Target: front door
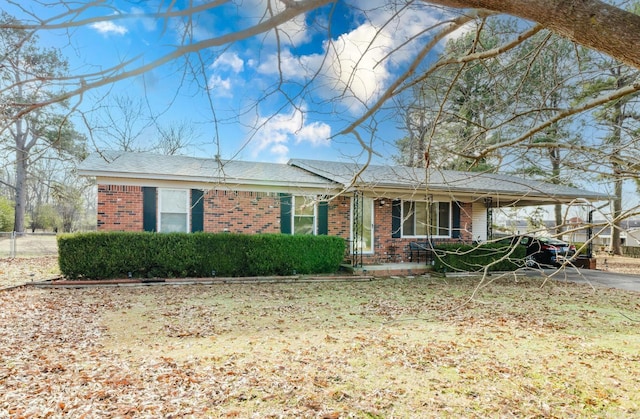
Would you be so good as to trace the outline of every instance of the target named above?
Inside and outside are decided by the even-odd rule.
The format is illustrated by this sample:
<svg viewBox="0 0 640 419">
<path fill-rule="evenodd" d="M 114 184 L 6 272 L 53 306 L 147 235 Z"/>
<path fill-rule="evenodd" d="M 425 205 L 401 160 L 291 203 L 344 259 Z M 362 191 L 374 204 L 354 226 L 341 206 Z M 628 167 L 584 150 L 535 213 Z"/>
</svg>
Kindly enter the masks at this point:
<svg viewBox="0 0 640 419">
<path fill-rule="evenodd" d="M 374 199 L 357 195 L 352 200 L 351 221 L 352 253 L 365 254 L 369 254 L 373 253 L 373 245 L 374 241 L 373 234 L 373 209 Z"/>
</svg>

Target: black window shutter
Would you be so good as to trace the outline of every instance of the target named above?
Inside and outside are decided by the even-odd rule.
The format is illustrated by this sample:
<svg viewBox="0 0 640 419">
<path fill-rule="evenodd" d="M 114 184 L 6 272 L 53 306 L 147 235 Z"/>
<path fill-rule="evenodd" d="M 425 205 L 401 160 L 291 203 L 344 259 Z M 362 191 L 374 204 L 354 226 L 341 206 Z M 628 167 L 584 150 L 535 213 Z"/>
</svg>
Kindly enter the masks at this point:
<svg viewBox="0 0 640 419">
<path fill-rule="evenodd" d="M 452 238 L 460 238 L 461 236 L 460 228 L 461 218 L 461 208 L 459 202 L 452 202 Z"/>
<path fill-rule="evenodd" d="M 328 235 L 328 201 L 321 201 L 318 205 L 317 235 Z"/>
<path fill-rule="evenodd" d="M 202 190 L 192 189 L 191 192 L 191 232 L 195 232 L 204 231 L 204 200 L 203 196 L 204 194 Z"/>
<path fill-rule="evenodd" d="M 401 202 L 400 200 L 394 200 L 392 203 L 392 238 L 401 238 L 401 223 L 402 219 Z"/>
<path fill-rule="evenodd" d="M 156 187 L 142 187 L 143 197 L 143 227 L 144 231 L 156 231 L 157 222 L 156 201 L 157 201 L 156 194 Z"/>
<path fill-rule="evenodd" d="M 280 194 L 280 200 L 281 214 L 280 218 L 281 234 L 292 234 L 292 196 L 289 194 Z"/>
</svg>

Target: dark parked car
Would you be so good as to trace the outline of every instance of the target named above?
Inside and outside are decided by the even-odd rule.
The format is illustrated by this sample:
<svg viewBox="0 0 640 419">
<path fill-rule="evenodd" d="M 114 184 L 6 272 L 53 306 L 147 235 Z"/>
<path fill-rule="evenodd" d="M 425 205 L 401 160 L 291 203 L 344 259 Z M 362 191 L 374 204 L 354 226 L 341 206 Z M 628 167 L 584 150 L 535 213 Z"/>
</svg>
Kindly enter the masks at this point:
<svg viewBox="0 0 640 419">
<path fill-rule="evenodd" d="M 517 236 L 512 241 L 513 244 L 518 244 L 526 247 L 526 253 L 525 264 L 530 267 L 544 265 L 558 266 L 567 260 L 571 260 L 576 254 L 576 250 L 575 246 L 561 240 L 547 237 Z"/>
</svg>

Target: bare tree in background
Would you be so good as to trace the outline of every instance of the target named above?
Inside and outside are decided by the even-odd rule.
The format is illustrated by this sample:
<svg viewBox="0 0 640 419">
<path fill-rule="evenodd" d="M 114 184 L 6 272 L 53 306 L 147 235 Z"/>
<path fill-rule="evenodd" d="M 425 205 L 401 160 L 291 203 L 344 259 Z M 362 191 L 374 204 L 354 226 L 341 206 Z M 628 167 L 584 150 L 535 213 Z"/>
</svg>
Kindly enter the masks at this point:
<svg viewBox="0 0 640 419">
<path fill-rule="evenodd" d="M 68 69 L 66 61 L 57 50 L 42 48 L 37 44 L 37 36 L 33 33 L 25 30 L 12 28 L 19 22 L 12 17 L 3 12 L 0 18 L 0 79 L 1 83 L 0 98 L 0 146 L 15 157 L 12 162 L 15 172 L 12 183 L 3 183 L 12 190 L 15 204 L 14 231 L 23 232 L 25 227 L 25 214 L 27 210 L 28 184 L 32 166 L 39 160 L 53 152 L 60 156 L 80 156 L 84 151 L 84 137 L 76 131 L 68 118 L 65 101 L 60 99 L 60 95 L 64 95 L 55 84 L 50 84 L 49 80 L 64 80 Z M 24 108 L 51 101 L 52 106 L 35 106 L 27 113 Z"/>
<path fill-rule="evenodd" d="M 585 149 L 579 133 L 580 123 L 574 118 L 566 118 L 552 124 L 523 141 L 509 142 L 554 116 L 559 110 L 566 109 L 584 97 L 581 93 L 585 80 L 593 78 L 594 68 L 585 50 L 539 27 L 534 27 L 525 36 L 518 30 L 519 22 L 502 18 L 482 20 L 476 29 L 448 42 L 440 59 L 435 65 L 438 69 L 416 86 L 411 105 L 407 106 L 408 136 L 398 141 L 401 161 L 418 166 L 424 164 L 422 156 L 430 156 L 432 166 L 447 169 L 486 171 L 507 171 L 524 176 L 542 179 L 549 183 L 573 186 L 586 186 L 587 182 L 599 182 L 591 166 L 586 168 L 582 154 L 574 151 Z M 556 204 L 554 209 L 556 234 L 561 234 L 565 223 L 562 205 Z M 470 62 L 465 58 L 474 55 L 484 57 Z M 476 158 L 484 149 L 492 149 L 491 153 Z M 503 50 L 497 55 L 495 48 L 503 45 Z M 494 144 L 506 144 L 496 149 Z"/>
<path fill-rule="evenodd" d="M 106 104 L 99 108 L 99 121 L 90 122 L 94 144 L 98 149 L 110 149 L 131 152 L 142 152 L 149 151 L 166 155 L 180 154 L 194 143 L 196 136 L 196 130 L 189 121 L 172 121 L 168 123 L 160 123 L 158 116 L 154 115 L 144 98 L 134 98 L 128 95 L 115 95 L 109 97 Z"/>
<path fill-rule="evenodd" d="M 640 39 L 640 16 L 608 3 L 597 1 L 575 2 L 557 1 L 526 1 L 522 0 L 502 1 L 493 0 L 479 1 L 462 1 L 454 0 L 399 2 L 391 0 L 383 5 L 391 11 L 389 21 L 382 22 L 390 25 L 403 13 L 408 13 L 415 9 L 432 8 L 435 14 L 441 17 L 440 21 L 424 28 L 419 37 L 429 34 L 432 41 L 442 39 L 475 18 L 495 14 L 509 14 L 541 25 L 584 46 L 601 51 L 631 66 L 640 67 L 640 52 L 628 47 Z M 184 24 L 183 44 L 178 44 L 169 53 L 152 61 L 135 60 L 114 63 L 112 67 L 86 74 L 76 74 L 63 79 L 49 78 L 50 83 L 62 83 L 71 88 L 47 100 L 24 104 L 22 111 L 26 113 L 38 107 L 77 96 L 92 89 L 140 75 L 168 62 L 211 48 L 224 48 L 235 42 L 272 32 L 283 40 L 292 34 L 287 33 L 285 25 L 311 12 L 321 13 L 329 18 L 336 3 L 328 0 L 311 0 L 295 1 L 273 0 L 262 4 L 262 18 L 256 19 L 236 31 L 219 33 L 215 36 L 199 41 L 187 34 L 194 28 L 190 25 Z M 173 8 L 172 3 L 162 5 L 155 11 L 142 16 L 123 13 L 114 13 L 114 7 L 98 1 L 79 4 L 62 1 L 51 1 L 50 7 L 58 6 L 60 13 L 53 19 L 35 14 L 20 1 L 5 1 L 29 17 L 21 22 L 4 22 L 2 27 L 23 30 L 29 35 L 41 31 L 69 30 L 99 22 L 114 22 L 133 18 L 148 17 L 154 19 L 182 19 L 185 23 L 192 22 L 201 14 L 227 6 L 229 2 L 211 2 L 206 4 L 189 6 L 179 10 Z M 419 77 L 415 67 L 422 62 L 427 53 L 436 48 L 438 42 L 426 42 L 406 74 L 391 84 L 380 98 L 383 102 L 406 88 L 412 78 Z M 370 111 L 379 108 L 382 102 L 377 101 L 369 105 Z M 83 13 L 91 9 L 91 18 Z M 393 50 L 383 58 L 392 58 Z M 347 128 L 345 132 L 352 131 L 355 125 Z M 363 15 L 368 11 L 361 6 Z M 617 94 L 624 95 L 627 89 Z"/>
<path fill-rule="evenodd" d="M 93 127 L 93 138 L 99 138 L 102 148 L 106 146 L 115 150 L 128 151 L 142 151 L 145 147 L 140 137 L 142 136 L 145 130 L 152 126 L 152 121 L 146 110 L 144 99 L 140 98 L 135 99 L 127 95 L 115 95 L 109 99 L 104 110 L 101 114 L 101 121 L 95 123 Z"/>
<path fill-rule="evenodd" d="M 174 122 L 170 123 L 166 126 L 160 126 L 157 128 L 159 137 L 157 143 L 151 148 L 155 151 L 165 155 L 178 155 L 182 153 L 191 145 L 192 145 L 196 137 L 196 131 L 191 123 L 184 121 L 179 122 Z"/>
<path fill-rule="evenodd" d="M 595 110 L 594 118 L 600 129 L 604 131 L 600 146 L 597 173 L 612 182 L 612 229 L 610 243 L 610 249 L 615 254 L 621 254 L 621 236 L 622 222 L 626 217 L 623 210 L 623 182 L 630 177 L 638 177 L 638 166 L 636 162 L 640 160 L 638 144 L 638 132 L 640 132 L 640 103 L 637 92 L 607 103 Z M 595 56 L 594 63 L 599 72 L 585 84 L 582 93 L 583 99 L 628 87 L 637 82 L 640 72 L 611 59 Z"/>
</svg>

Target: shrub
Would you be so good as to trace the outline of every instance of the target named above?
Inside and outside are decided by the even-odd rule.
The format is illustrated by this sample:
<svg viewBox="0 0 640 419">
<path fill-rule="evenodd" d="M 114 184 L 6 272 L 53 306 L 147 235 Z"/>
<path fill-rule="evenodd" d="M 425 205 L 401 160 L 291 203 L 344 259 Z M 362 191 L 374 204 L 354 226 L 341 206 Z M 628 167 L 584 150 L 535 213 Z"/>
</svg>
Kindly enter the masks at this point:
<svg viewBox="0 0 640 419">
<path fill-rule="evenodd" d="M 434 270 L 438 272 L 448 272 L 463 271 L 478 272 L 483 271 L 487 266 L 489 271 L 512 271 L 524 266 L 525 250 L 524 246 L 512 246 L 507 244 L 493 243 L 476 245 L 452 244 L 440 244 L 435 247 L 436 256 L 434 262 Z"/>
<path fill-rule="evenodd" d="M 634 246 L 622 246 L 621 249 L 622 249 L 622 253 L 624 256 L 636 258 L 640 258 L 640 247 Z"/>
<path fill-rule="evenodd" d="M 13 231 L 14 217 L 15 212 L 13 202 L 5 198 L 0 196 L 0 232 L 9 232 Z"/>
<path fill-rule="evenodd" d="M 171 233 L 167 234 L 123 232 L 94 233 L 65 234 L 58 236 L 59 262 L 61 272 L 68 278 L 90 278 L 101 279 L 131 276 L 144 278 L 165 277 L 255 276 L 326 273 L 337 271 L 344 255 L 345 243 L 342 238 L 326 236 L 296 236 L 273 234 L 243 235 L 238 234 L 184 233 Z"/>
<path fill-rule="evenodd" d="M 576 250 L 577 256 L 586 256 L 588 252 L 588 244 L 587 244 L 583 242 L 573 242 L 572 244 L 575 246 Z M 596 250 L 596 245 L 592 244 L 592 252 Z"/>
</svg>

